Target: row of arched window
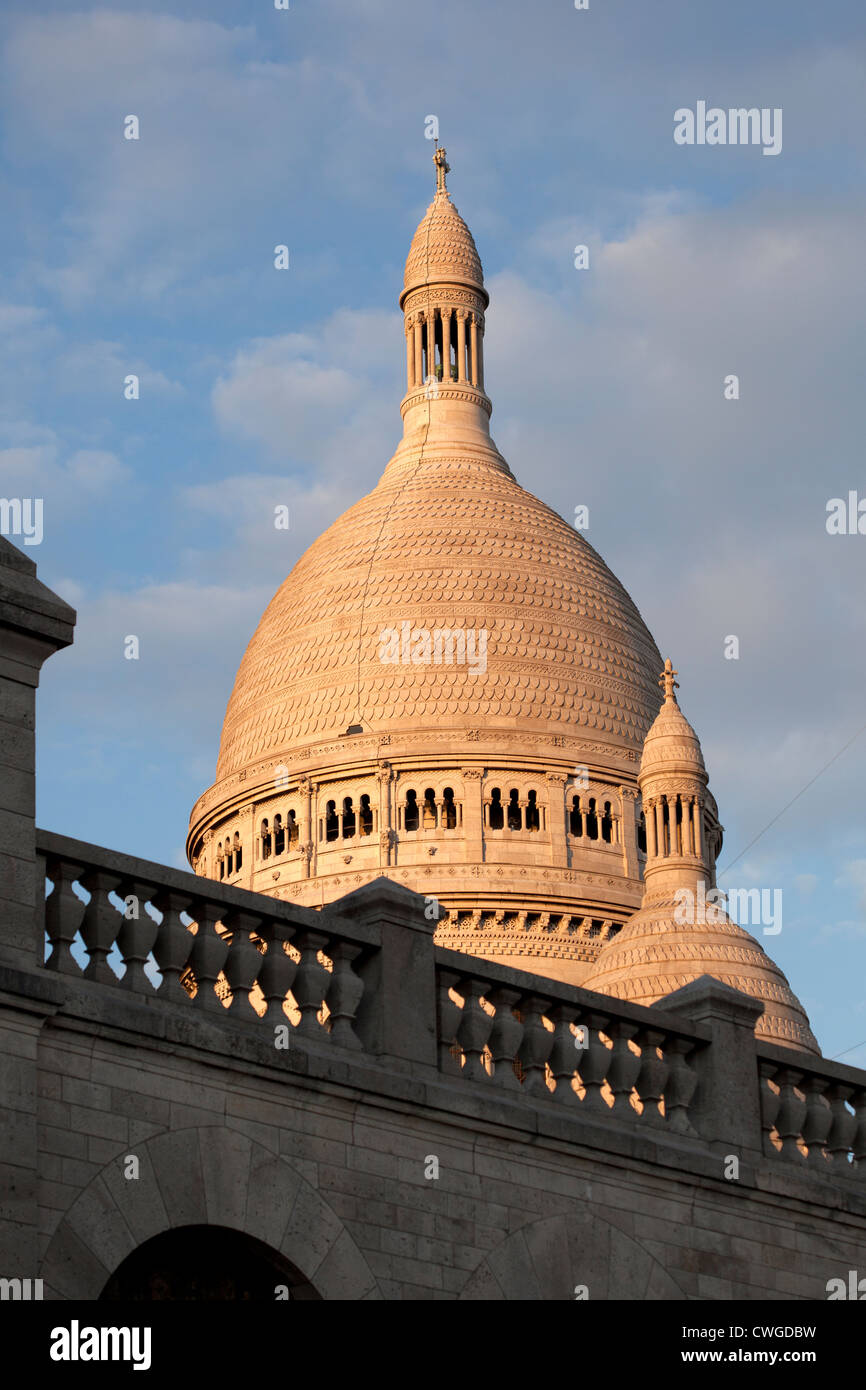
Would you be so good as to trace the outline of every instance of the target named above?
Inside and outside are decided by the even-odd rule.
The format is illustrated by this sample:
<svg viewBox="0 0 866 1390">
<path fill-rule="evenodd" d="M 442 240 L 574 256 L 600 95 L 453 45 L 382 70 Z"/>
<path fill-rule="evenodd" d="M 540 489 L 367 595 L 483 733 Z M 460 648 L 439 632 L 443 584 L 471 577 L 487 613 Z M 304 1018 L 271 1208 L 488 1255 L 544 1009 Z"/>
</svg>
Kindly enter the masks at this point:
<svg viewBox="0 0 866 1390">
<path fill-rule="evenodd" d="M 242 866 L 243 852 L 239 834 L 235 831 L 233 841 L 229 835 L 224 842 L 220 841 L 217 846 L 217 872 L 219 879 L 227 878 L 233 874 L 239 872 Z"/>
<path fill-rule="evenodd" d="M 463 822 L 463 804 L 455 798 L 454 788 L 446 787 L 440 792 L 428 787 L 422 792 L 410 787 L 396 807 L 397 830 L 408 834 L 430 830 L 459 830 Z M 518 788 L 492 787 L 482 806 L 486 831 L 546 831 L 546 807 L 539 805 L 537 791 L 530 788 L 522 798 Z M 317 822 L 319 842 L 329 843 L 373 835 L 378 829 L 378 809 L 371 804 L 370 794 L 362 794 L 357 800 L 351 796 L 329 800 Z M 611 801 L 585 795 L 574 795 L 567 810 L 569 831 L 573 838 L 615 845 L 621 843 L 620 821 Z M 261 820 L 255 855 L 263 861 L 299 849 L 299 824 L 295 810 Z M 218 878 L 227 878 L 241 870 L 243 850 L 238 832 L 217 844 L 216 860 Z M 639 813 L 637 840 L 639 850 L 646 854 L 647 836 L 644 812 Z M 678 813 L 675 829 L 683 839 L 682 813 Z"/>
</svg>

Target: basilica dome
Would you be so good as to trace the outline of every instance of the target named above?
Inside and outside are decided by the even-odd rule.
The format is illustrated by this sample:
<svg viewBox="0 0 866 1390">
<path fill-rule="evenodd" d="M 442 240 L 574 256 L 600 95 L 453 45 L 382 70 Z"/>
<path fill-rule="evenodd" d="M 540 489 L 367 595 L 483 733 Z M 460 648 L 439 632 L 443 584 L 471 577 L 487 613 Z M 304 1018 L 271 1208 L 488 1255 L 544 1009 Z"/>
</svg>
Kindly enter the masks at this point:
<svg viewBox="0 0 866 1390">
<path fill-rule="evenodd" d="M 315 907 L 383 874 L 435 899 L 445 913 L 436 937 L 443 944 L 578 983 L 640 903 L 643 826 L 636 780 L 643 740 L 659 709 L 657 648 L 630 596 L 581 532 L 518 483 L 490 435 L 483 344 L 488 297 L 476 245 L 446 186 L 445 151 L 436 149 L 436 192 L 411 242 L 401 294 L 407 370 L 402 439 L 377 485 L 308 548 L 270 602 L 243 656 L 225 716 L 215 782 L 193 807 L 187 849 L 196 871 Z"/>
</svg>

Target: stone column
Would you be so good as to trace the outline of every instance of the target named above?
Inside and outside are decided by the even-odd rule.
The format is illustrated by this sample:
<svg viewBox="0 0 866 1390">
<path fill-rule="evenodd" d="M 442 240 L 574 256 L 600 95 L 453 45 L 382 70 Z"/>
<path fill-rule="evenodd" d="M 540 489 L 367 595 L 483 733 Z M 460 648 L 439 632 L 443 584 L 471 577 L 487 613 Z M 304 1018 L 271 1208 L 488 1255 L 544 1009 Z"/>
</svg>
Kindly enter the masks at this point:
<svg viewBox="0 0 866 1390">
<path fill-rule="evenodd" d="M 697 856 L 702 859 L 704 851 L 702 828 L 702 806 L 700 796 L 696 796 L 693 803 L 693 823 L 695 850 Z"/>
<path fill-rule="evenodd" d="M 655 802 L 654 809 L 654 820 L 656 851 L 656 856 L 660 858 L 665 857 L 665 840 L 664 811 L 662 798 L 658 797 Z"/>
<path fill-rule="evenodd" d="M 624 785 L 619 787 L 621 802 L 621 816 L 620 821 L 623 871 L 627 877 L 637 880 L 640 876 L 637 839 L 637 802 L 638 792 L 636 788 Z"/>
<path fill-rule="evenodd" d="M 568 781 L 567 775 L 563 773 L 548 773 L 546 777 L 548 792 L 549 816 L 548 821 L 550 840 L 550 864 L 562 867 L 569 867 L 570 860 L 566 830 L 566 801 L 565 788 Z"/>
<path fill-rule="evenodd" d="M 390 861 L 391 835 L 392 828 L 391 817 L 391 793 L 392 771 L 391 764 L 386 762 L 378 769 L 377 776 L 379 787 L 379 812 L 378 823 L 380 834 L 380 867 L 387 867 Z"/>
<path fill-rule="evenodd" d="M 470 380 L 473 385 L 478 386 L 478 342 L 479 340 L 477 315 L 473 313 L 471 317 L 470 342 Z"/>
<path fill-rule="evenodd" d="M 457 351 L 458 383 L 466 384 L 466 321 L 467 315 L 465 310 L 457 310 Z"/>
<path fill-rule="evenodd" d="M 480 324 L 477 336 L 477 350 L 478 354 L 477 377 L 477 384 L 480 390 L 484 391 L 484 375 L 483 352 L 483 328 Z"/>
<path fill-rule="evenodd" d="M 435 381 L 435 310 L 428 310 L 426 314 L 427 342 L 427 378 Z"/>
<path fill-rule="evenodd" d="M 414 352 L 413 356 L 414 370 L 414 377 L 413 382 L 415 387 L 423 386 L 423 335 L 422 318 L 420 314 L 415 314 L 413 320 Z"/>
<path fill-rule="evenodd" d="M 443 384 L 451 381 L 450 364 L 451 351 L 450 346 L 450 331 L 452 310 L 444 307 L 441 311 L 442 339 L 442 361 L 443 373 L 442 378 Z"/>
<path fill-rule="evenodd" d="M 482 791 L 483 770 L 479 768 L 464 768 L 461 772 L 463 783 L 465 858 L 468 863 L 482 863 L 484 853 L 483 840 Z"/>
<path fill-rule="evenodd" d="M 44 954 L 43 911 L 44 873 L 36 854 L 35 799 L 35 695 L 42 665 L 51 655 L 72 643 L 76 612 L 36 578 L 36 566 L 31 557 L 0 536 L 0 991 L 6 998 L 0 1005 L 0 1058 L 2 1062 L 2 1124 L 0 1128 L 0 1246 L 3 1276 L 33 1279 L 39 1274 L 37 1127 L 38 1044 L 44 1020 L 62 1006 L 63 994 L 54 977 L 42 969 Z"/>
<path fill-rule="evenodd" d="M 412 391 L 415 381 L 415 369 L 414 356 L 415 344 L 414 323 L 411 317 L 406 320 L 406 328 L 407 394 Z"/>
</svg>

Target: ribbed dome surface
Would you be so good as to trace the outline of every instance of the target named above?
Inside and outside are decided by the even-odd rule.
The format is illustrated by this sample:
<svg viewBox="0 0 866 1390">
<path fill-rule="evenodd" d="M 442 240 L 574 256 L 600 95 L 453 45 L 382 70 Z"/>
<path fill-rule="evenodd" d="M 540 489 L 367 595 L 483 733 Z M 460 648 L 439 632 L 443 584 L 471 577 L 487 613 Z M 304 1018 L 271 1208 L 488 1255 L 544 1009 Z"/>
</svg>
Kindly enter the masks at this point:
<svg viewBox="0 0 866 1390">
<path fill-rule="evenodd" d="M 721 920 L 679 924 L 674 918 L 680 904 L 673 891 L 644 904 L 609 945 L 605 946 L 583 986 L 597 992 L 647 1006 L 705 974 L 764 1003 L 764 1013 L 756 1025 L 756 1035 L 773 1042 L 821 1055 L 804 1010 L 783 973 L 750 934 L 720 911 Z"/>
<path fill-rule="evenodd" d="M 596 732 L 608 744 L 638 751 L 658 708 L 659 653 L 630 597 L 590 545 L 557 514 L 517 484 L 503 465 L 440 455 L 422 459 L 409 470 L 391 465 L 375 490 L 342 515 L 305 553 L 269 604 L 242 660 L 224 723 L 217 778 L 310 742 L 345 733 L 351 723 L 385 734 L 396 729 L 501 727 L 562 733 L 564 725 Z M 487 631 L 486 670 L 474 674 L 468 665 L 382 664 L 382 631 L 406 623 L 429 630 L 462 628 Z"/>
<path fill-rule="evenodd" d="M 457 282 L 483 289 L 483 275 L 480 259 L 471 233 L 446 192 L 439 192 L 429 206 L 415 233 L 407 257 L 404 276 L 404 297 L 412 288 L 436 282 Z"/>
<path fill-rule="evenodd" d="M 646 737 L 641 762 L 641 773 L 645 774 L 661 767 L 692 765 L 697 772 L 705 773 L 705 766 L 700 743 L 693 729 L 674 700 L 665 702 Z"/>
</svg>

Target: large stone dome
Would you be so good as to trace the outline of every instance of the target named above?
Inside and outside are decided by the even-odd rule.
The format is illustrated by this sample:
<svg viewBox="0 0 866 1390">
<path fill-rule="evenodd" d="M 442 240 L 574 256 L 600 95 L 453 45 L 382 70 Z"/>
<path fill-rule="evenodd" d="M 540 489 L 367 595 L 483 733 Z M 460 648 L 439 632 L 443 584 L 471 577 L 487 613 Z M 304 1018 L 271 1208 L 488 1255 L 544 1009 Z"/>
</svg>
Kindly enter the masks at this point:
<svg viewBox="0 0 866 1390">
<path fill-rule="evenodd" d="M 494 459 L 442 457 L 438 448 L 409 469 L 388 469 L 376 489 L 341 516 L 304 554 L 269 604 L 243 657 L 225 719 L 217 773 L 218 778 L 296 753 L 307 742 L 344 735 L 351 724 L 375 734 L 392 734 L 398 729 L 509 729 L 593 734 L 612 746 L 639 752 L 658 705 L 656 647 L 630 597 L 591 546 L 557 514 L 524 489 Z M 407 622 L 417 630 L 458 629 L 486 632 L 486 657 L 470 665 L 383 664 L 381 632 Z"/>
<path fill-rule="evenodd" d="M 437 192 L 411 243 L 401 300 L 405 322 L 407 387 L 401 406 L 403 438 L 376 488 L 342 515 L 303 555 L 269 604 L 243 657 L 226 713 L 215 782 L 193 807 L 187 849 L 196 871 L 315 907 L 384 873 L 436 900 L 446 913 L 436 936 L 443 944 L 578 983 L 641 900 L 642 826 L 636 779 L 643 739 L 658 711 L 658 651 L 631 598 L 582 534 L 519 484 L 489 434 L 491 403 L 484 386 L 483 339 L 488 298 L 474 241 L 447 194 L 445 151 L 436 150 Z"/>
</svg>

